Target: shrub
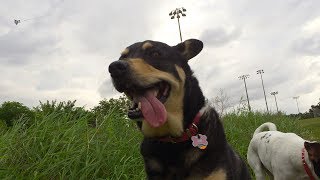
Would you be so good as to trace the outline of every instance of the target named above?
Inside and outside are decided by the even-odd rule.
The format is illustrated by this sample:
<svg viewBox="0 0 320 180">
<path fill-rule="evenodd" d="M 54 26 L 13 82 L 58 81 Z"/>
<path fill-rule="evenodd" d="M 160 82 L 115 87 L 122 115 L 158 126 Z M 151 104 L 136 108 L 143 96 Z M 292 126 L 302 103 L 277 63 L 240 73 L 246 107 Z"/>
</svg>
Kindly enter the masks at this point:
<svg viewBox="0 0 320 180">
<path fill-rule="evenodd" d="M 57 102 L 56 100 L 52 101 L 47 101 L 44 103 L 40 101 L 40 105 L 34 108 L 33 110 L 36 118 L 40 119 L 52 113 L 64 115 L 67 114 L 71 117 L 66 118 L 70 120 L 75 120 L 79 119 L 82 115 L 88 115 L 88 119 L 92 119 L 94 117 L 93 116 L 91 112 L 86 110 L 82 107 L 77 107 L 75 106 L 76 100 L 72 101 L 68 100 L 70 101 L 64 102 L 66 101 L 61 102 Z"/>
<path fill-rule="evenodd" d="M 7 101 L 2 104 L 0 108 L 0 119 L 4 121 L 8 127 L 10 127 L 19 119 L 23 116 L 28 118 L 29 119 L 33 119 L 34 115 L 34 113 L 27 107 L 22 104 L 23 103 L 11 101 Z"/>
<path fill-rule="evenodd" d="M 127 117 L 127 111 L 130 105 L 130 102 L 126 97 L 122 96 L 117 99 L 112 98 L 110 99 L 105 99 L 100 101 L 98 106 L 95 106 L 95 107 L 91 109 L 91 111 L 94 115 L 94 121 L 91 121 L 90 124 L 94 126 L 96 126 L 97 122 L 96 121 L 108 115 L 109 112 L 113 112 L 118 117 L 123 119 L 127 122 L 129 121 Z M 128 122 L 127 125 L 129 125 Z"/>
</svg>

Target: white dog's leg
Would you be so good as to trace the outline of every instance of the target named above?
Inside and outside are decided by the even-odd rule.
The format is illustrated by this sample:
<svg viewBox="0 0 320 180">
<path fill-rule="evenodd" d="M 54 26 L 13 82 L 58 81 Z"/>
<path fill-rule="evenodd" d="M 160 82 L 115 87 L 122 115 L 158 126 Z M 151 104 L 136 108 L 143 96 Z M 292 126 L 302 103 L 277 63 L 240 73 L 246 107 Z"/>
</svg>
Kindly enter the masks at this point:
<svg viewBox="0 0 320 180">
<path fill-rule="evenodd" d="M 255 174 L 256 178 L 256 180 L 266 180 L 264 169 L 264 168 L 257 154 L 249 148 L 248 153 L 248 157 L 247 157 L 249 165 L 250 165 Z"/>
</svg>

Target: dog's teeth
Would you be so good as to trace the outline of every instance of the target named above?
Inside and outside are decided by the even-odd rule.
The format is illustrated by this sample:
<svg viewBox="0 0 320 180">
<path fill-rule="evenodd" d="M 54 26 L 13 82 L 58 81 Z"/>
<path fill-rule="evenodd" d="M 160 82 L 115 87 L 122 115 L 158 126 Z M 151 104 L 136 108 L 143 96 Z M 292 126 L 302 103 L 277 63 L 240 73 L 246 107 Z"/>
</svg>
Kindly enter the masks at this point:
<svg viewBox="0 0 320 180">
<path fill-rule="evenodd" d="M 158 89 L 157 89 L 153 91 L 153 95 L 156 97 L 158 95 L 159 91 Z"/>
<path fill-rule="evenodd" d="M 168 92 L 168 88 L 165 88 L 164 92 L 163 93 L 164 96 L 166 96 Z"/>
<path fill-rule="evenodd" d="M 141 109 L 141 102 L 138 102 L 138 109 Z"/>
</svg>

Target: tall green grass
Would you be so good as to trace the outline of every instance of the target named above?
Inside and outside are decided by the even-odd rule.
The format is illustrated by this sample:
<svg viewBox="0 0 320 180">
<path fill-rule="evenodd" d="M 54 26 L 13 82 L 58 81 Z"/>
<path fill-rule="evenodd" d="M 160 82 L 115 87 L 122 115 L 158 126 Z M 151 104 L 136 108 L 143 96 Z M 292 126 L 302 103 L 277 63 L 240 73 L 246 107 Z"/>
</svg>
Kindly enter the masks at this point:
<svg viewBox="0 0 320 180">
<path fill-rule="evenodd" d="M 55 112 L 44 116 L 40 119 L 36 119 L 34 123 L 29 127 L 25 128 L 23 123 L 16 124 L 9 130 L 0 137 L 0 179 L 97 179 L 101 178 L 114 179 L 139 179 L 144 176 L 143 163 L 142 159 L 139 153 L 139 145 L 142 137 L 133 124 L 114 113 L 110 112 L 108 116 L 96 120 L 96 126 L 92 128 L 88 121 L 90 117 L 85 114 L 79 114 L 77 119 L 72 119 L 73 115 Z"/>
<path fill-rule="evenodd" d="M 77 115 L 59 112 L 54 112 L 38 117 L 30 127 L 27 127 L 22 120 L 9 129 L 4 131 L 0 135 L 0 179 L 145 179 L 143 161 L 139 151 L 139 145 L 142 139 L 141 133 L 137 129 L 134 123 L 124 118 L 116 112 L 112 111 L 108 112 L 106 116 L 96 119 L 94 119 L 86 113 L 79 111 Z M 294 132 L 304 137 L 310 133 L 299 126 L 296 119 L 292 119 L 282 115 L 273 115 L 256 112 L 257 113 L 239 114 L 232 113 L 225 116 L 223 121 L 228 141 L 242 157 L 245 161 L 246 157 L 247 147 L 254 131 L 258 126 L 267 121 L 274 122 L 277 126 L 279 130 L 286 132 Z M 87 122 L 95 122 L 94 126 Z"/>
</svg>

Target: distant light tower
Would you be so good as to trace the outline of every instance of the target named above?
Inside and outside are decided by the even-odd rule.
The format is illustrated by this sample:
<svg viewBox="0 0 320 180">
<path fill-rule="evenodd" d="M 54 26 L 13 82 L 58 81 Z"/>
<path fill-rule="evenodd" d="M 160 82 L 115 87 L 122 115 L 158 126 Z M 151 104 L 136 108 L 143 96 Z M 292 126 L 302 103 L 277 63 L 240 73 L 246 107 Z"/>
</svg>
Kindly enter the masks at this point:
<svg viewBox="0 0 320 180">
<path fill-rule="evenodd" d="M 264 72 L 262 69 L 261 70 L 257 70 L 257 74 L 260 74 L 262 84 L 264 95 L 266 105 L 267 111 L 268 113 L 269 111 L 267 101 L 265 91 L 263 80 L 262 75 Z"/>
<path fill-rule="evenodd" d="M 186 9 L 182 7 L 180 8 L 176 8 L 176 9 L 171 11 L 169 14 L 170 17 L 171 15 L 171 19 L 174 19 L 176 17 L 178 21 L 178 22 L 180 37 L 181 42 L 182 42 L 182 38 L 180 24 L 179 18 L 180 20 L 181 16 L 185 16 L 187 15 L 183 12 L 186 12 Z"/>
<path fill-rule="evenodd" d="M 298 104 L 298 100 L 299 96 L 294 97 L 292 98 L 296 100 L 296 102 L 299 115 L 300 113 L 300 112 Z"/>
<path fill-rule="evenodd" d="M 247 99 L 249 111 L 251 111 L 251 107 L 249 101 L 248 93 L 247 90 L 246 81 L 245 80 L 250 77 L 249 76 L 248 74 L 246 75 L 242 75 L 238 77 L 241 81 L 241 78 L 244 82 L 245 88 Z"/>
<path fill-rule="evenodd" d="M 278 91 L 273 92 L 269 93 L 274 96 L 277 110 L 277 112 L 279 112 L 277 103 L 276 94 L 278 94 Z"/>
</svg>

